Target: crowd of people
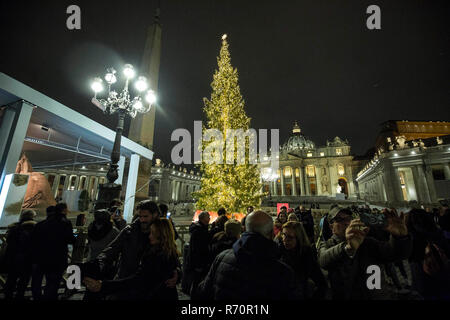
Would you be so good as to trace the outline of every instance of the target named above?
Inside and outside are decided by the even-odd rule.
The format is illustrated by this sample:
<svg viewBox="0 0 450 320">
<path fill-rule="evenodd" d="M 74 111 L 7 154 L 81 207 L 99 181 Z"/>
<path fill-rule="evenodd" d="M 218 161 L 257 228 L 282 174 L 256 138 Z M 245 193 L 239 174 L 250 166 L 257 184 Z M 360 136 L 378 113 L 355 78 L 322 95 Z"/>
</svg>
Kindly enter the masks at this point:
<svg viewBox="0 0 450 320">
<path fill-rule="evenodd" d="M 166 205 L 147 200 L 140 201 L 130 224 L 123 218 L 120 200 L 114 199 L 108 209 L 96 210 L 93 221 L 86 226 L 86 216 L 77 216 L 76 227 L 85 227 L 88 247 L 85 261 L 77 262 L 82 272 L 82 282 L 86 288 L 83 300 L 178 300 L 177 284 L 193 300 L 359 300 L 386 299 L 393 300 L 450 299 L 450 212 L 447 204 L 438 209 L 414 209 L 400 213 L 391 208 L 380 210 L 353 206 L 349 208 L 333 205 L 316 225 L 312 212 L 303 205 L 291 210 L 283 206 L 274 220 L 269 213 L 249 207 L 241 222 L 228 216 L 225 208 L 219 208 L 217 219 L 211 223 L 210 212 L 202 211 L 189 228 L 190 240 L 182 258 L 176 246 L 177 232 Z M 80 234 L 74 234 L 72 224 L 67 217 L 68 209 L 65 203 L 47 208 L 47 219 L 37 223 L 33 209 L 23 211 L 18 222 L 8 227 L 5 256 L 7 279 L 4 289 L 6 299 L 24 299 L 25 291 L 30 281 L 33 300 L 56 300 L 69 260 L 69 245 L 76 247 Z M 379 268 L 379 287 L 374 288 L 367 284 L 373 265 Z"/>
<path fill-rule="evenodd" d="M 226 218 L 225 209 L 220 209 L 218 219 L 208 228 L 210 217 L 206 211 L 199 214 L 199 220 L 190 227 L 191 236 L 189 254 L 184 264 L 183 291 L 196 300 L 286 300 L 306 299 L 321 300 L 418 300 L 450 299 L 450 211 L 445 203 L 440 209 L 412 209 L 404 213 L 391 208 L 380 210 L 354 206 L 346 208 L 335 205 L 320 219 L 317 235 L 313 214 L 303 206 L 292 209 L 282 207 L 274 220 L 265 212 L 250 207 L 239 228 L 231 229 L 238 221 Z M 374 266 L 379 270 L 379 288 L 369 287 L 368 282 Z"/>
</svg>

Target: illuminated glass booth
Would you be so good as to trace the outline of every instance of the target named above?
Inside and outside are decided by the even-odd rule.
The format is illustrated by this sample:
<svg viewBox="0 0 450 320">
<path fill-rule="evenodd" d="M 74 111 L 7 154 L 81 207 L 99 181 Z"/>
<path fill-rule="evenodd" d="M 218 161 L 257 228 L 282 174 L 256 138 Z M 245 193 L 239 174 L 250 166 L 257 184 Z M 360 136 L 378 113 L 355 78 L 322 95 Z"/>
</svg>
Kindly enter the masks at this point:
<svg viewBox="0 0 450 320">
<path fill-rule="evenodd" d="M 0 138 L 0 195 L 2 214 L 8 195 L 8 181 L 13 181 L 13 178 L 6 179 L 8 175 L 14 174 L 21 155 L 25 152 L 33 166 L 34 171 L 39 172 L 45 176 L 49 182 L 54 197 L 60 200 L 65 192 L 86 190 L 89 195 L 91 201 L 95 201 L 98 195 L 98 185 L 106 180 L 111 151 L 115 140 L 115 132 L 87 117 L 0 72 L 0 107 L 1 113 Z M 126 190 L 122 190 L 122 196 L 125 200 L 124 214 L 126 219 L 131 221 L 133 213 L 139 161 L 141 157 L 149 160 L 153 159 L 153 152 L 123 136 L 120 143 L 120 159 L 118 165 L 118 176 L 115 183 L 126 185 Z M 21 207 L 15 210 L 19 215 Z M 128 171 L 123 169 L 129 167 Z"/>
</svg>

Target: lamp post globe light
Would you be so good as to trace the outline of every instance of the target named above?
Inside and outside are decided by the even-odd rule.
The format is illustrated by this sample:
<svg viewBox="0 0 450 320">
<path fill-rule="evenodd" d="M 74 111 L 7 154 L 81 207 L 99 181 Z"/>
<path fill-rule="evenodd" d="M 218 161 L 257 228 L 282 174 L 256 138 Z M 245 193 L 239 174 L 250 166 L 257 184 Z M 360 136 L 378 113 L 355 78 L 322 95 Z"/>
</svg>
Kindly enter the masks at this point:
<svg viewBox="0 0 450 320">
<path fill-rule="evenodd" d="M 119 198 L 122 186 L 114 183 L 118 177 L 118 163 L 120 159 L 120 148 L 125 116 L 128 115 L 133 118 L 139 113 L 145 113 L 149 112 L 152 106 L 156 101 L 156 95 L 154 91 L 150 89 L 146 78 L 139 75 L 133 85 L 138 93 L 134 98 L 131 97 L 129 89 L 130 82 L 136 77 L 136 72 L 132 65 L 126 64 L 123 69 L 123 74 L 125 78 L 125 85 L 123 89 L 120 93 L 112 90 L 112 86 L 117 82 L 116 70 L 112 68 L 107 69 L 104 79 L 108 87 L 107 97 L 104 99 L 97 99 L 97 94 L 101 93 L 104 89 L 103 80 L 97 77 L 91 82 L 91 88 L 94 92 L 94 96 L 92 99 L 92 103 L 99 108 L 106 114 L 118 114 L 118 121 L 113 149 L 111 153 L 111 163 L 107 175 L 108 182 L 99 186 L 99 195 L 95 205 L 95 209 L 101 209 L 108 208 L 110 201 L 115 198 Z"/>
</svg>

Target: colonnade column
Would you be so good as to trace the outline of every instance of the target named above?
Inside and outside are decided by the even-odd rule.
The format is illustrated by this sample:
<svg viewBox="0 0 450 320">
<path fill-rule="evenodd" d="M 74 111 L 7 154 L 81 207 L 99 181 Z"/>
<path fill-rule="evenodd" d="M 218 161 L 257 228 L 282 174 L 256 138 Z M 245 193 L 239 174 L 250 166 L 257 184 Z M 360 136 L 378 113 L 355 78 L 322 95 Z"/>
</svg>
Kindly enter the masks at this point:
<svg viewBox="0 0 450 320">
<path fill-rule="evenodd" d="M 285 196 L 285 191 L 284 174 L 284 168 L 282 168 L 280 169 L 280 173 L 281 189 L 281 195 L 284 196 Z"/>
<path fill-rule="evenodd" d="M 322 195 L 321 180 L 322 173 L 321 172 L 322 167 L 317 167 L 315 168 L 316 180 L 316 185 L 317 195 Z"/>
<path fill-rule="evenodd" d="M 450 167 L 448 163 L 445 163 L 444 166 L 444 172 L 445 180 L 450 180 Z"/>
<path fill-rule="evenodd" d="M 56 174 L 55 177 L 52 188 L 52 193 L 54 198 L 56 198 L 57 194 L 60 181 L 60 177 L 62 177 L 58 174 Z"/>
<path fill-rule="evenodd" d="M 426 165 L 425 166 L 425 175 L 427 183 L 430 196 L 430 199 L 432 203 L 437 202 L 437 195 L 433 177 L 432 173 L 432 169 L 430 166 Z"/>
<path fill-rule="evenodd" d="M 296 184 L 295 171 L 295 170 L 292 166 L 291 170 L 291 174 L 292 188 L 292 196 L 297 196 Z"/>
<path fill-rule="evenodd" d="M 311 195 L 309 180 L 309 178 L 307 172 L 306 167 L 304 167 L 304 175 L 305 187 L 306 195 L 309 196 Z"/>
<path fill-rule="evenodd" d="M 304 167 L 300 167 L 299 169 L 301 170 L 299 170 L 300 176 L 300 181 L 301 195 L 304 196 L 306 195 L 305 190 L 305 182 L 304 171 Z"/>
<path fill-rule="evenodd" d="M 400 180 L 399 171 L 397 167 L 393 167 L 393 180 L 394 194 L 397 201 L 404 201 L 403 194 L 401 188 Z"/>
</svg>

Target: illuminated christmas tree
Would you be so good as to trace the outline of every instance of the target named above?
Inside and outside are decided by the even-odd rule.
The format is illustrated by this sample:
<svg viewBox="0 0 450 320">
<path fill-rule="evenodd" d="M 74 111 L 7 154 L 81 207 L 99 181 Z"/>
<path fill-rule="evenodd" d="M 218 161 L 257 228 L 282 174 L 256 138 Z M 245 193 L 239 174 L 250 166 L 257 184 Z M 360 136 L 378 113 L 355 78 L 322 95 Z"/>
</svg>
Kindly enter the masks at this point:
<svg viewBox="0 0 450 320">
<path fill-rule="evenodd" d="M 244 101 L 240 92 L 237 69 L 232 67 L 226 35 L 222 36 L 222 45 L 218 59 L 218 70 L 215 71 L 212 84 L 212 92 L 210 100 L 204 98 L 204 108 L 207 118 L 207 122 L 203 129 L 218 129 L 223 135 L 222 141 L 213 140 L 208 142 L 203 141 L 203 150 L 222 144 L 223 150 L 213 153 L 215 159 L 222 158 L 224 164 L 206 164 L 204 156 L 201 166 L 202 177 L 201 189 L 193 194 L 197 201 L 197 210 L 217 211 L 221 207 L 225 207 L 228 212 L 245 212 L 248 206 L 259 207 L 263 196 L 259 170 L 256 164 L 251 164 L 249 160 L 249 150 L 250 138 L 245 138 L 245 160 L 239 164 L 237 160 L 237 138 L 234 142 L 234 160 L 232 164 L 227 163 L 226 146 L 226 135 L 227 129 L 241 129 L 245 132 L 250 127 L 250 119 L 246 114 L 244 108 Z"/>
</svg>

